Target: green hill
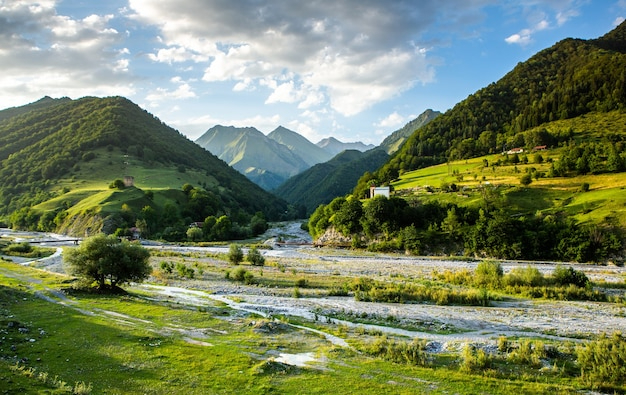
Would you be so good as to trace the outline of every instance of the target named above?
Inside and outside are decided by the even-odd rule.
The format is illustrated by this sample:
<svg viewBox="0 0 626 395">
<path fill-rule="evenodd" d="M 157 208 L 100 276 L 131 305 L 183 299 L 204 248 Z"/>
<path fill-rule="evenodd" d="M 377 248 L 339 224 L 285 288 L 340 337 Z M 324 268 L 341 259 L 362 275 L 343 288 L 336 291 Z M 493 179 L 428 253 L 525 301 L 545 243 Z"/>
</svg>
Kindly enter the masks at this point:
<svg viewBox="0 0 626 395">
<path fill-rule="evenodd" d="M 517 147 L 533 148 L 533 146 L 558 143 L 558 137 L 526 132 L 531 129 L 551 121 L 571 119 L 593 112 L 604 113 L 615 110 L 624 111 L 626 100 L 626 55 L 623 51 L 626 21 L 606 35 L 595 40 L 566 39 L 538 53 L 525 62 L 519 64 L 500 80 L 474 93 L 451 109 L 414 133 L 388 163 L 375 174 L 376 179 L 385 182 L 391 181 L 404 172 L 456 159 L 470 158 Z"/>
<path fill-rule="evenodd" d="M 0 216 L 12 226 L 32 229 L 61 231 L 82 236 L 85 232 L 112 231 L 119 226 L 134 227 L 134 220 L 143 220 L 142 209 L 151 206 L 155 218 L 152 233 L 176 226 L 181 227 L 188 221 L 203 221 L 209 215 L 228 215 L 235 222 L 244 224 L 255 212 L 262 212 L 268 218 L 279 218 L 287 209 L 286 203 L 261 189 L 225 163 L 133 103 L 122 97 L 98 98 L 89 97 L 76 100 L 47 100 L 19 108 L 0 122 Z M 124 189 L 110 188 L 112 181 L 121 180 L 126 176 L 134 177 L 134 186 Z"/>
</svg>

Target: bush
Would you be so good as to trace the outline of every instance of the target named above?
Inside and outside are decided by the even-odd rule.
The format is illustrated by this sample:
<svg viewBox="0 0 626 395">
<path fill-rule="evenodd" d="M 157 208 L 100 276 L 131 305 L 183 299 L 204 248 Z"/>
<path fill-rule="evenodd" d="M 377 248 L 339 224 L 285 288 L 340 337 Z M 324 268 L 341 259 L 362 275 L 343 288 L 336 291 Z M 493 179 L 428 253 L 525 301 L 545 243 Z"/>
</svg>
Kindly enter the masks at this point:
<svg viewBox="0 0 626 395">
<path fill-rule="evenodd" d="M 226 277 L 227 279 L 231 279 L 237 281 L 243 282 L 246 284 L 253 284 L 255 283 L 254 276 L 252 273 L 241 267 L 239 267 L 231 273 L 227 271 Z"/>
<path fill-rule="evenodd" d="M 505 286 L 529 286 L 534 287 L 543 285 L 544 281 L 544 277 L 538 269 L 528 266 L 525 268 L 515 268 L 508 274 L 503 278 L 503 282 Z"/>
<path fill-rule="evenodd" d="M 398 363 L 402 363 L 419 366 L 426 366 L 428 363 L 427 355 L 425 351 L 426 341 L 415 339 L 411 342 L 404 342 L 391 340 L 384 336 L 369 345 L 364 347 L 362 351 L 370 355 L 382 358 L 386 360 Z"/>
<path fill-rule="evenodd" d="M 480 349 L 468 344 L 464 348 L 462 352 L 461 357 L 460 370 L 466 373 L 472 373 L 482 371 L 489 368 L 491 365 L 491 359 L 484 350 Z"/>
<path fill-rule="evenodd" d="M 195 271 L 193 268 L 189 267 L 182 263 L 176 263 L 176 266 L 175 266 L 179 276 L 181 277 L 185 277 L 191 279 L 195 278 Z"/>
<path fill-rule="evenodd" d="M 514 363 L 526 365 L 537 368 L 542 366 L 541 359 L 546 359 L 546 353 L 544 344 L 541 342 L 534 342 L 527 341 L 521 341 L 517 348 L 512 351 L 508 356 L 508 360 Z"/>
<path fill-rule="evenodd" d="M 161 271 L 165 273 L 170 274 L 173 272 L 174 265 L 173 263 L 169 263 L 165 261 L 161 261 L 160 263 L 160 267 Z"/>
<path fill-rule="evenodd" d="M 481 261 L 477 266 L 475 270 L 474 277 L 474 285 L 478 287 L 496 289 L 500 286 L 503 274 L 503 270 L 500 263 L 491 261 Z"/>
<path fill-rule="evenodd" d="M 588 192 L 590 188 L 590 184 L 586 182 L 585 182 L 581 184 L 580 191 L 583 192 Z"/>
<path fill-rule="evenodd" d="M 265 262 L 265 258 L 263 256 L 258 250 L 255 246 L 249 249 L 249 250 L 246 258 L 249 263 L 255 266 L 264 266 Z"/>
<path fill-rule="evenodd" d="M 558 265 L 555 269 L 552 275 L 552 278 L 555 284 L 562 286 L 574 285 L 583 288 L 589 283 L 588 277 L 582 272 L 576 270 L 570 266 L 566 267 Z"/>
<path fill-rule="evenodd" d="M 619 386 L 626 382 L 626 340 L 621 333 L 615 333 L 610 337 L 603 334 L 599 339 L 577 347 L 576 352 L 581 372 L 582 378 L 593 388 L 603 388 L 609 385 Z"/>
<path fill-rule="evenodd" d="M 237 265 L 243 261 L 243 252 L 240 246 L 236 244 L 231 244 L 229 248 L 228 259 L 230 263 Z"/>
<path fill-rule="evenodd" d="M 12 243 L 5 247 L 4 251 L 8 253 L 9 255 L 14 254 L 27 254 L 33 251 L 33 247 L 28 243 L 27 242 L 24 242 L 20 243 Z"/>
<path fill-rule="evenodd" d="M 109 186 L 110 189 L 120 189 L 120 190 L 125 188 L 125 186 L 124 182 L 120 179 L 117 179 L 113 181 Z"/>
</svg>

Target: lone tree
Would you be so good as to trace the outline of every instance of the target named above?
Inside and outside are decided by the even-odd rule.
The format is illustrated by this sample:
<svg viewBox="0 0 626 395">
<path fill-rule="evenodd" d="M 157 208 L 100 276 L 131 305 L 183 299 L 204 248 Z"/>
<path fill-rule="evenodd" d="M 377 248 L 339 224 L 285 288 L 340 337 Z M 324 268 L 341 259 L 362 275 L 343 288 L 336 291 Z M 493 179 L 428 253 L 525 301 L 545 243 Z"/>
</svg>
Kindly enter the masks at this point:
<svg viewBox="0 0 626 395">
<path fill-rule="evenodd" d="M 141 281 L 149 276 L 152 269 L 148 262 L 150 255 L 149 251 L 140 245 L 125 240 L 121 241 L 114 236 L 108 236 L 102 234 L 83 240 L 78 248 L 66 249 L 64 256 L 64 263 L 68 273 L 89 280 L 95 281 L 100 289 L 114 289 L 125 282 L 136 281 Z"/>
</svg>

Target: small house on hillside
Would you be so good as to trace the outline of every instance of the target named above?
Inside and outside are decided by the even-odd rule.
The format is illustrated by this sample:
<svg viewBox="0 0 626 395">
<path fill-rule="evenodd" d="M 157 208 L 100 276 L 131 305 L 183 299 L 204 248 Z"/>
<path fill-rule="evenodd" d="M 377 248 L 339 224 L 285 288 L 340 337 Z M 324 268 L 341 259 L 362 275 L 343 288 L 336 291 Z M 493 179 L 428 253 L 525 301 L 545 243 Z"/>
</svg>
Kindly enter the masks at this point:
<svg viewBox="0 0 626 395">
<path fill-rule="evenodd" d="M 130 234 L 131 232 L 130 239 L 133 240 L 140 240 L 141 238 L 141 231 L 139 228 L 135 227 L 131 227 L 129 230 Z"/>
<path fill-rule="evenodd" d="M 547 146 L 546 145 L 543 145 L 539 146 L 535 146 L 533 149 L 533 151 L 543 151 L 547 149 Z"/>
<path fill-rule="evenodd" d="M 370 186 L 370 198 L 381 195 L 390 198 L 391 192 L 391 188 L 390 186 L 380 187 Z"/>
<path fill-rule="evenodd" d="M 125 188 L 126 187 L 130 187 L 134 186 L 134 177 L 132 176 L 126 175 L 125 177 L 124 175 L 124 180 L 123 180 Z"/>
<path fill-rule="evenodd" d="M 513 148 L 508 151 L 507 150 L 507 154 L 511 155 L 515 154 L 519 154 L 524 152 L 524 149 L 522 148 Z"/>
</svg>

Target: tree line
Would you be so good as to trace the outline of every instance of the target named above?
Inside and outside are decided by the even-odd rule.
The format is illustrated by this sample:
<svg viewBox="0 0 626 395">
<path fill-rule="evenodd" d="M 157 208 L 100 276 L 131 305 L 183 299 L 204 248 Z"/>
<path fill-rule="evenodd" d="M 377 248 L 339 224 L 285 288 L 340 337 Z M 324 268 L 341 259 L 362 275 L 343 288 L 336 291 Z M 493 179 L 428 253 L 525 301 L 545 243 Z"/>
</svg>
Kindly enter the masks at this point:
<svg viewBox="0 0 626 395">
<path fill-rule="evenodd" d="M 506 259 L 545 260 L 586 262 L 601 262 L 620 256 L 623 246 L 621 230 L 610 225 L 583 225 L 561 213 L 544 215 L 539 213 L 515 216 L 486 199 L 479 208 L 464 207 L 449 203 L 434 202 L 422 203 L 417 200 L 407 200 L 402 198 L 378 196 L 364 202 L 352 196 L 337 198 L 327 205 L 320 205 L 310 218 L 308 223 L 309 231 L 314 239 L 318 239 L 329 228 L 333 228 L 343 235 L 352 239 L 351 247 L 365 247 L 372 251 L 405 251 L 416 255 L 447 254 Z"/>
</svg>

